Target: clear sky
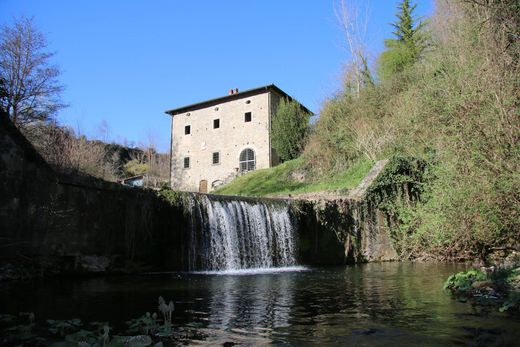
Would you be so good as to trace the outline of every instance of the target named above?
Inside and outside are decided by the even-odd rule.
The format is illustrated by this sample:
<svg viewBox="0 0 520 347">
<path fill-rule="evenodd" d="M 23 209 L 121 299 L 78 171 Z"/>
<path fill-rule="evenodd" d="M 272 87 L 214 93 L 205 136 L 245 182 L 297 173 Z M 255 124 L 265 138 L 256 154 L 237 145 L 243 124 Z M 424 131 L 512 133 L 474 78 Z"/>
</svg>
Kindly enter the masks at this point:
<svg viewBox="0 0 520 347">
<path fill-rule="evenodd" d="M 102 124 L 108 124 L 110 140 L 121 142 L 126 139 L 135 143 L 146 143 L 151 136 L 162 151 L 167 151 L 170 137 L 170 117 L 164 114 L 165 110 L 225 95 L 230 88 L 248 89 L 273 83 L 318 114 L 322 100 L 338 89 L 342 65 L 348 61 L 349 56 L 334 11 L 335 0 L 184 0 L 141 1 L 123 0 L 0 0 L 0 25 L 9 25 L 18 16 L 34 17 L 35 24 L 46 36 L 49 42 L 49 50 L 56 52 L 54 61 L 62 70 L 61 81 L 66 88 L 62 100 L 71 106 L 59 112 L 58 120 L 91 137 L 100 137 Z M 383 49 L 383 39 L 391 37 L 392 27 L 388 24 L 395 20 L 396 0 L 362 0 L 370 3 L 370 17 L 368 33 L 369 52 L 373 58 Z M 427 16 L 433 13 L 434 0 L 418 0 L 417 15 Z"/>
</svg>

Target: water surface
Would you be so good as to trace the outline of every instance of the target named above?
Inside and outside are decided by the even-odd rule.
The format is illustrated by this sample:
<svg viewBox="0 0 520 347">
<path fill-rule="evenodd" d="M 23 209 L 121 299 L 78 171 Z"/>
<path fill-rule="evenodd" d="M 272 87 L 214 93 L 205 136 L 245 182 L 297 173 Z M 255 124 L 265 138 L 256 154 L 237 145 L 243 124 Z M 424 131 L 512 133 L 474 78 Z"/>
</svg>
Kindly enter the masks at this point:
<svg viewBox="0 0 520 347">
<path fill-rule="evenodd" d="M 0 285 L 0 313 L 35 312 L 37 319 L 59 319 L 80 318 L 85 321 L 109 321 L 119 332 L 125 328 L 125 321 L 156 310 L 158 296 L 175 302 L 174 322 L 180 344 L 200 343 L 213 345 L 228 342 L 251 344 L 269 343 L 299 345 L 315 344 L 336 345 L 381 346 L 385 345 L 408 346 L 428 345 L 513 346 L 520 340 L 520 320 L 490 309 L 486 311 L 454 300 L 442 290 L 442 284 L 451 273 L 464 269 L 463 265 L 447 264 L 383 263 L 331 268 L 287 269 L 296 271 L 257 272 L 234 274 L 194 274 L 184 273 L 78 279 L 61 279 L 5 283 Z"/>
</svg>

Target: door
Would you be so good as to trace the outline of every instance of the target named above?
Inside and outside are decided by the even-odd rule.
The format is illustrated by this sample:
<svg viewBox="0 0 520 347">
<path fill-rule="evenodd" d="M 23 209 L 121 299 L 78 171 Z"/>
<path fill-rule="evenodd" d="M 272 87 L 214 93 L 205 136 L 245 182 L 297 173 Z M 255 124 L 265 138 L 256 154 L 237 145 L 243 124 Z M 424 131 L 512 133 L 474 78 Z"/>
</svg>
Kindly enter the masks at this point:
<svg viewBox="0 0 520 347">
<path fill-rule="evenodd" d="M 201 180 L 199 184 L 199 192 L 202 193 L 207 193 L 208 191 L 207 192 L 208 187 L 207 187 L 208 185 L 207 180 Z"/>
</svg>

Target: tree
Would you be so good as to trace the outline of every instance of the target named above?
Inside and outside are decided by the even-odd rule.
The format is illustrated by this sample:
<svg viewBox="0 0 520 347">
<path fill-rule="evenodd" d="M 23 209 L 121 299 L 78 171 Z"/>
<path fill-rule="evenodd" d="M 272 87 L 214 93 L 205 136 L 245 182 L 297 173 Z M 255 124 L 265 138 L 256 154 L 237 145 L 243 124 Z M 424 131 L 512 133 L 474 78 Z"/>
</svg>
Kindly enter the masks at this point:
<svg viewBox="0 0 520 347">
<path fill-rule="evenodd" d="M 398 7 L 399 11 L 397 15 L 397 21 L 391 24 L 395 29 L 393 32 L 397 39 L 389 39 L 385 41 L 386 50 L 381 55 L 379 61 L 379 68 L 378 72 L 380 80 L 384 80 L 394 74 L 402 71 L 416 62 L 426 47 L 426 36 L 424 33 L 425 22 L 418 20 L 413 13 L 416 8 L 417 4 L 410 4 L 410 0 L 402 0 Z"/>
<path fill-rule="evenodd" d="M 20 18 L 11 27 L 5 26 L 0 29 L 0 78 L 3 82 L 4 93 L 0 96 L 0 105 L 8 114 L 10 118 L 16 126 L 23 127 L 36 121 L 47 121 L 52 120 L 57 111 L 64 106 L 60 101 L 60 94 L 64 88 L 57 81 L 60 71 L 56 66 L 51 64 L 50 60 L 54 54 L 46 51 L 47 42 L 43 34 L 35 28 L 32 19 Z"/>
<path fill-rule="evenodd" d="M 272 139 L 273 147 L 283 161 L 294 159 L 301 153 L 308 131 L 308 123 L 310 114 L 304 110 L 302 106 L 297 101 L 282 98 L 273 117 L 272 124 Z"/>
<path fill-rule="evenodd" d="M 423 36 L 421 32 L 425 24 L 424 22 L 417 21 L 413 14 L 416 8 L 417 4 L 410 5 L 410 0 L 402 0 L 401 4 L 397 6 L 400 11 L 397 15 L 398 21 L 391 25 L 396 29 L 392 32 L 397 38 L 397 40 L 402 42 L 409 46 L 412 49 L 420 51 L 423 44 Z"/>
<path fill-rule="evenodd" d="M 373 80 L 368 65 L 365 43 L 368 24 L 369 12 L 366 2 L 361 2 L 354 0 L 341 0 L 335 8 L 336 16 L 344 34 L 350 56 L 350 60 L 346 70 L 345 79 L 345 86 L 347 90 L 353 92 L 358 98 L 362 88 L 373 85 Z"/>
<path fill-rule="evenodd" d="M 25 135 L 43 157 L 55 170 L 66 173 L 85 174 L 100 178 L 105 180 L 112 181 L 116 180 L 116 167 L 113 158 L 107 155 L 107 145 L 100 141 L 91 141 L 79 133 L 75 133 L 73 129 L 66 127 L 60 126 L 54 121 L 50 121 L 45 123 L 40 122 L 31 124 L 26 128 L 24 128 Z"/>
</svg>

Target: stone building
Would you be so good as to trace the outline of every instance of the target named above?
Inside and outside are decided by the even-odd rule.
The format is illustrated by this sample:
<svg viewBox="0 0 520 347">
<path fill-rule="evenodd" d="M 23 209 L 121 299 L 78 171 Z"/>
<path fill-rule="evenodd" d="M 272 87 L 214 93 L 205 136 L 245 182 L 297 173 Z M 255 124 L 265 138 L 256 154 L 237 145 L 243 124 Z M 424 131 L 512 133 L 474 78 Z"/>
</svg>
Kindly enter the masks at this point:
<svg viewBox="0 0 520 347">
<path fill-rule="evenodd" d="M 273 84 L 245 91 L 231 90 L 228 95 L 166 111 L 172 117 L 171 140 L 171 185 L 174 190 L 209 192 L 218 186 L 228 182 L 239 174 L 249 171 L 272 167 L 278 164 L 280 160 L 271 145 L 271 120 L 281 98 L 292 99 L 289 95 Z M 306 112 L 311 113 L 308 109 L 302 106 Z"/>
</svg>

